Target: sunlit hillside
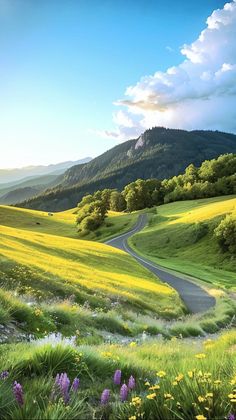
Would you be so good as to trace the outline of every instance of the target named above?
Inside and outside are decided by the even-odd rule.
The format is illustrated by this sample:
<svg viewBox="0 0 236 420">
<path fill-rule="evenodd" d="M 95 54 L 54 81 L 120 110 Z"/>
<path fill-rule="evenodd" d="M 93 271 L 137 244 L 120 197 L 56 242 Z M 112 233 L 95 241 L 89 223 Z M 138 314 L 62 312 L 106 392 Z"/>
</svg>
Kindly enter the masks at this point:
<svg viewBox="0 0 236 420">
<path fill-rule="evenodd" d="M 230 214 L 236 215 L 236 200 L 235 196 L 227 196 L 208 199 L 185 201 L 181 201 L 156 207 L 154 214 L 150 215 L 149 224 L 144 230 L 130 239 L 130 244 L 140 253 L 147 256 L 154 261 L 164 266 L 199 278 L 217 285 L 235 288 L 236 286 L 235 272 L 236 268 L 236 260 L 234 256 L 221 251 L 214 235 L 214 230 L 225 215 Z"/>
<path fill-rule="evenodd" d="M 165 318 L 176 316 L 183 313 L 183 306 L 176 292 L 167 285 L 162 283 L 127 254 L 106 245 L 77 239 L 67 238 L 63 235 L 72 232 L 72 226 L 75 231 L 73 211 L 51 216 L 44 213 L 1 207 L 1 219 L 5 225 L 16 223 L 16 228 L 1 225 L 0 234 L 1 273 L 0 308 L 2 312 L 2 321 L 8 317 L 23 321 L 25 316 L 18 316 L 13 308 L 19 306 L 28 313 L 28 319 L 32 315 L 28 310 L 40 308 L 45 316 L 51 321 L 49 313 L 53 305 L 57 307 L 56 311 L 67 312 L 67 317 L 71 311 L 76 319 L 76 305 L 83 306 L 90 310 L 87 317 L 92 325 L 97 323 L 97 328 L 102 328 L 102 321 L 99 327 L 99 318 L 93 322 L 92 315 L 92 310 L 98 310 L 110 315 L 104 329 L 120 330 L 124 333 L 130 333 L 129 327 L 124 328 L 125 322 L 121 315 L 118 320 L 118 313 L 130 310 L 134 313 L 158 315 Z M 117 317 L 118 328 L 109 325 L 109 321 L 113 315 Z M 42 229 L 49 232 L 55 234 L 42 233 Z M 32 328 L 39 328 L 36 322 Z M 20 223 L 24 229 L 18 229 Z M 40 226 L 35 223 L 40 220 Z M 49 325 L 49 329 L 55 328 Z"/>
</svg>

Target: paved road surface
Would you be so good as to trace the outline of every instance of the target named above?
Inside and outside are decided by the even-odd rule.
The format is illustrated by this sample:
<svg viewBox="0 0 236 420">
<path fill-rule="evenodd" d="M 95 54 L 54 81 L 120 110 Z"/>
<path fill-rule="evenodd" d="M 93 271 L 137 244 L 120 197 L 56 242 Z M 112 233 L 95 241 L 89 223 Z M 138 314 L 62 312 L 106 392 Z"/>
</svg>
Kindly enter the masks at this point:
<svg viewBox="0 0 236 420">
<path fill-rule="evenodd" d="M 144 228 L 147 222 L 147 215 L 145 214 L 139 216 L 136 226 L 130 231 L 124 234 L 118 236 L 106 242 L 109 245 L 122 250 L 130 254 L 142 265 L 156 275 L 163 281 L 167 283 L 175 289 L 179 294 L 181 298 L 190 312 L 195 313 L 202 312 L 207 310 L 215 305 L 215 299 L 211 296 L 203 289 L 198 285 L 181 277 L 181 274 L 177 275 L 172 273 L 164 268 L 150 261 L 145 257 L 140 257 L 134 250 L 130 248 L 127 242 L 127 239 Z"/>
</svg>

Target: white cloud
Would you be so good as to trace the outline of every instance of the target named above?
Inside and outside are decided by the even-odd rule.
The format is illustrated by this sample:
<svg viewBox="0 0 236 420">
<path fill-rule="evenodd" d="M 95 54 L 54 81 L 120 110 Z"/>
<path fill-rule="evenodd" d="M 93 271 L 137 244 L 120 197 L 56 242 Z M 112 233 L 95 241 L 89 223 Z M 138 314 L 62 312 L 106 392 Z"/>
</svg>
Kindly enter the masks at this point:
<svg viewBox="0 0 236 420">
<path fill-rule="evenodd" d="M 207 129 L 218 129 L 226 131 L 236 132 L 236 0 L 226 4 L 223 9 L 215 10 L 207 20 L 207 27 L 201 33 L 196 41 L 189 45 L 184 45 L 181 50 L 184 60 L 180 65 L 169 68 L 166 72 L 157 71 L 154 75 L 144 76 L 136 85 L 127 87 L 125 94 L 126 98 L 114 103 L 119 106 L 124 106 L 125 110 L 120 110 L 112 116 L 117 127 L 115 131 L 106 133 L 107 136 L 122 140 L 136 136 L 144 130 L 153 126 L 163 125 L 169 127 L 192 129 L 198 128 Z"/>
</svg>

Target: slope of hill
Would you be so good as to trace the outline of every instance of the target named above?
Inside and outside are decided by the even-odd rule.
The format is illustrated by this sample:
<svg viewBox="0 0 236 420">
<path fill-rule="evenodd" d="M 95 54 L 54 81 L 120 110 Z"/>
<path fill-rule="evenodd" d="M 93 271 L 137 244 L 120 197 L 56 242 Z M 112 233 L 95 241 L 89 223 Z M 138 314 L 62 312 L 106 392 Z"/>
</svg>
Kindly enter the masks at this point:
<svg viewBox="0 0 236 420">
<path fill-rule="evenodd" d="M 27 176 L 27 177 L 13 182 L 9 182 L 4 184 L 0 184 L 0 204 L 13 204 L 30 199 L 46 190 L 46 189 L 51 188 L 57 185 L 61 182 L 63 178 L 63 174 L 66 169 L 76 162 L 65 162 L 60 164 L 54 165 L 50 165 L 46 167 L 42 166 L 29 168 L 24 168 L 15 170 L 9 170 L 12 171 L 11 175 L 14 176 L 14 171 L 18 176 L 26 171 L 32 171 L 32 173 L 46 173 L 46 175 L 36 176 Z M 82 164 L 91 160 L 90 158 L 86 158 L 79 161 L 77 161 L 76 164 Z M 5 171 L 0 169 L 0 180 L 1 178 L 1 171 Z"/>
<path fill-rule="evenodd" d="M 216 131 L 191 131 L 168 129 L 157 127 L 147 131 L 137 139 L 125 142 L 113 148 L 86 164 L 73 167 L 66 171 L 61 182 L 57 187 L 46 192 L 33 199 L 23 203 L 23 206 L 31 208 L 49 210 L 61 210 L 74 207 L 84 194 L 105 188 L 123 188 L 126 184 L 139 178 L 147 179 L 152 177 L 163 179 L 183 172 L 188 165 L 192 163 L 198 166 L 206 159 L 211 159 L 228 152 L 236 152 L 236 135 L 224 133 Z"/>
<path fill-rule="evenodd" d="M 5 204 L 9 205 L 17 203 L 18 201 L 25 200 L 29 199 L 35 196 L 45 189 L 44 187 L 36 186 L 32 187 L 26 187 L 14 189 L 0 197 L 0 204 Z"/>
<path fill-rule="evenodd" d="M 16 183 L 10 182 L 11 183 L 0 184 L 0 197 L 16 189 L 21 188 L 29 187 L 42 186 L 42 185 L 46 187 L 46 186 L 51 187 L 55 185 L 60 182 L 61 179 L 59 175 L 51 174 L 47 175 L 43 175 L 38 177 L 28 177 L 24 180 L 20 180 L 15 182 Z"/>
<path fill-rule="evenodd" d="M 158 316 L 165 318 L 182 315 L 184 311 L 184 307 L 177 293 L 171 288 L 159 280 L 147 270 L 143 268 L 129 256 L 122 252 L 102 244 L 66 237 L 71 234 L 73 210 L 54 216 L 43 214 L 34 211 L 5 207 L 0 207 L 1 216 L 0 243 L 1 265 L 0 272 L 1 276 L 0 299 L 0 323 L 9 318 L 19 322 L 26 322 L 28 330 L 36 332 L 41 329 L 43 323 L 47 323 L 47 330 L 56 330 L 57 318 L 69 317 L 65 324 L 75 332 L 75 323 L 78 323 L 78 328 L 87 332 L 89 327 L 129 335 L 138 329 L 143 332 L 143 323 L 139 324 L 137 315 Z M 125 317 L 126 311 L 130 311 L 129 317 L 133 320 L 128 328 L 124 326 L 126 321 Z M 93 321 L 93 312 L 99 309 L 102 315 Z M 41 317 L 34 313 L 37 308 L 45 315 Z M 62 319 L 61 328 L 66 327 Z M 44 232 L 40 231 L 41 226 L 45 227 Z M 26 302 L 31 302 L 29 307 Z M 156 334 L 158 329 L 154 328 Z"/>
<path fill-rule="evenodd" d="M 229 196 L 207 199 L 176 202 L 159 206 L 150 217 L 148 226 L 141 232 L 134 236 L 130 240 L 130 245 L 134 247 L 137 252 L 143 255 L 165 267 L 170 268 L 220 286 L 224 286 L 236 290 L 236 257 L 222 252 L 213 234 L 214 229 L 223 217 L 227 214 L 234 214 L 236 218 L 236 196 Z"/>
</svg>

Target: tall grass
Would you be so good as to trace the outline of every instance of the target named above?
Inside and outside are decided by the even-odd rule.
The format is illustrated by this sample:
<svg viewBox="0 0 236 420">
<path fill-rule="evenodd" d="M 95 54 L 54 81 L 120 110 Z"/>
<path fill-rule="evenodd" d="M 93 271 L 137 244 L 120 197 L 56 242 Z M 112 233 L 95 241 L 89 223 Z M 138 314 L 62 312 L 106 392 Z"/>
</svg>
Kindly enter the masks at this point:
<svg viewBox="0 0 236 420">
<path fill-rule="evenodd" d="M 184 419 L 212 418 L 223 419 L 235 412 L 234 398 L 236 383 L 236 359 L 235 355 L 236 333 L 232 331 L 214 340 L 192 341 L 191 346 L 183 340 L 173 339 L 169 341 L 150 341 L 145 344 L 124 346 L 120 345 L 85 346 L 76 348 L 62 345 L 29 345 L 23 344 L 2 346 L 0 353 L 0 367 L 9 371 L 9 378 L 0 381 L 1 395 L 0 393 L 1 419 L 54 419 L 58 418 L 99 419 L 127 419 L 131 418 L 156 419 Z M 75 376 L 80 378 L 80 387 L 77 394 L 70 393 L 70 402 L 66 405 L 59 396 L 52 400 L 53 385 L 56 373 L 67 372 L 71 383 Z M 135 379 L 135 388 L 129 391 L 126 402 L 120 402 L 120 386 L 113 383 L 113 376 L 116 369 L 120 369 L 122 373 L 121 384 L 127 383 L 131 374 Z M 13 397 L 11 385 L 14 379 L 22 384 L 24 392 L 24 404 L 22 408 L 18 406 Z M 110 401 L 105 405 L 100 405 L 100 396 L 105 387 L 110 390 Z"/>
</svg>

